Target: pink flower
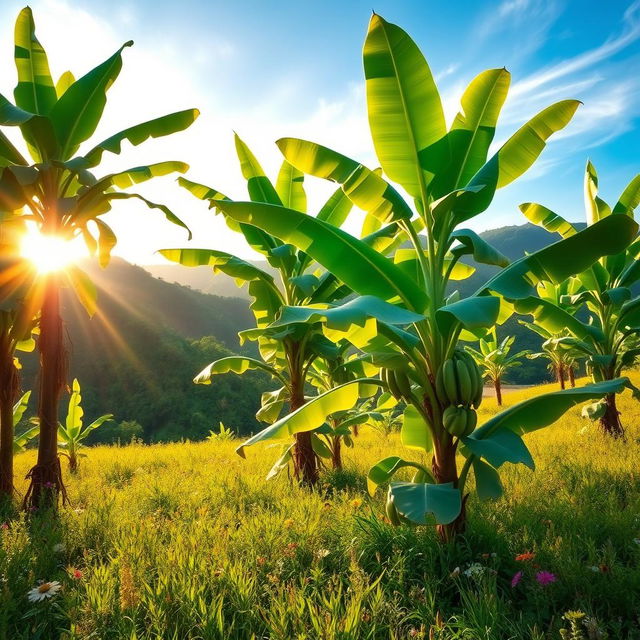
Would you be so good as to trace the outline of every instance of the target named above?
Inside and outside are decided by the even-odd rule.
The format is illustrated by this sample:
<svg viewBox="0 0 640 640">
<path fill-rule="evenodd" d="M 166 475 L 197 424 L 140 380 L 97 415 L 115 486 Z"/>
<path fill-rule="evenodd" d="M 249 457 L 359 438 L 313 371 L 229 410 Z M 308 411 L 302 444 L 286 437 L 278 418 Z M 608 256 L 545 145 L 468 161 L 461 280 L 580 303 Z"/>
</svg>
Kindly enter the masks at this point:
<svg viewBox="0 0 640 640">
<path fill-rule="evenodd" d="M 78 569 L 73 569 L 72 573 L 72 577 L 77 580 L 80 580 L 83 576 L 83 572 Z"/>
<path fill-rule="evenodd" d="M 557 581 L 557 577 L 553 573 L 546 571 L 540 571 L 535 576 L 538 583 L 542 586 L 546 586 Z"/>
<path fill-rule="evenodd" d="M 523 571 L 519 571 L 513 575 L 511 582 L 511 587 L 514 588 L 518 585 L 521 580 L 523 576 Z"/>
<path fill-rule="evenodd" d="M 9 529 L 9 525 L 5 522 L 4 521 L 1 525 L 0 523 L 0 529 L 3 530 L 7 530 Z"/>
</svg>

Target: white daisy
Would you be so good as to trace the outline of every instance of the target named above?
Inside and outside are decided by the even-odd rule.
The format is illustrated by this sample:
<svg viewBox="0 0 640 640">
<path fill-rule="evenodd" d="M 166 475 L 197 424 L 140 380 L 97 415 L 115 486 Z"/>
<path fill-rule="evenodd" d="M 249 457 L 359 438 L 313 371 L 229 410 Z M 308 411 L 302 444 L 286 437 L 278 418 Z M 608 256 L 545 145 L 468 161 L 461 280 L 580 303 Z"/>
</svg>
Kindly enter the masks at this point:
<svg viewBox="0 0 640 640">
<path fill-rule="evenodd" d="M 27 595 L 30 602 L 38 602 L 54 596 L 61 588 L 59 581 L 53 581 L 51 582 L 45 582 L 30 590 Z"/>
</svg>

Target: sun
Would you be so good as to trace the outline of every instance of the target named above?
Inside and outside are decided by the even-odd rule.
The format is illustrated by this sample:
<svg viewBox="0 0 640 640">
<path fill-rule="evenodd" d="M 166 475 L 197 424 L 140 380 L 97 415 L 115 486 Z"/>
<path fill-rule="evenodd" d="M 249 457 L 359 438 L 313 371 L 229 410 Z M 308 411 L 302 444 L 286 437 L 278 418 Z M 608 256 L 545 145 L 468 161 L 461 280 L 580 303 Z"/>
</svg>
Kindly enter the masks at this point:
<svg viewBox="0 0 640 640">
<path fill-rule="evenodd" d="M 43 274 L 61 270 L 83 257 L 82 246 L 76 242 L 67 240 L 59 236 L 42 233 L 36 229 L 30 228 L 22 240 L 21 251 L 22 256 L 32 262 L 38 271 Z"/>
</svg>

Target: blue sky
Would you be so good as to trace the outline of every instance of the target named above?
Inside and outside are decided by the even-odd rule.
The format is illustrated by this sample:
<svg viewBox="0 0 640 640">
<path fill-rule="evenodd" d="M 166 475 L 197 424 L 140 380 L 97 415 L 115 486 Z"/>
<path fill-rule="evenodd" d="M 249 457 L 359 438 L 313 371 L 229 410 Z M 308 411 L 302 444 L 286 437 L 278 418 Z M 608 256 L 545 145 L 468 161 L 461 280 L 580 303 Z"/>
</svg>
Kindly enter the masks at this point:
<svg viewBox="0 0 640 640">
<path fill-rule="evenodd" d="M 522 179 L 499 193 L 489 211 L 471 223 L 478 230 L 523 222 L 516 204 L 536 200 L 573 219 L 582 218 L 582 178 L 585 160 L 590 157 L 600 173 L 601 194 L 612 201 L 640 167 L 640 0 L 603 2 L 516 0 L 473 2 L 449 1 L 308 2 L 210 1 L 34 0 L 32 4 L 39 36 L 48 51 L 54 75 L 71 67 L 78 75 L 108 56 L 120 43 L 132 37 L 136 47 L 126 52 L 123 73 L 111 92 L 106 120 L 96 137 L 105 136 L 129 124 L 174 109 L 197 106 L 203 113 L 190 132 L 131 151 L 122 158 L 112 158 L 108 169 L 171 157 L 191 162 L 191 178 L 210 184 L 238 199 L 245 195 L 233 149 L 232 130 L 237 130 L 272 174 L 276 172 L 281 159 L 272 141 L 283 135 L 295 135 L 324 143 L 374 166 L 376 162 L 367 128 L 361 61 L 361 50 L 371 9 L 405 28 L 421 47 L 437 79 L 449 119 L 455 114 L 463 89 L 473 76 L 487 68 L 505 66 L 512 72 L 512 87 L 496 137 L 499 143 L 541 108 L 558 99 L 573 97 L 585 102 L 571 124 L 551 144 L 535 167 Z M 126 207 L 110 219 L 120 236 L 119 254 L 140 264 L 157 260 L 153 253 L 157 248 L 184 244 L 184 237 L 171 226 L 139 209 Z M 170 179 L 140 190 L 151 198 L 166 201 L 193 226 L 197 245 L 229 249 L 249 255 L 241 242 L 205 209 L 179 191 Z M 12 61 L 12 23 L 23 2 L 3 0 L 0 9 L 0 91 L 9 95 L 16 81 Z M 319 204 L 330 189 L 328 184 L 308 184 L 312 203 Z M 357 216 L 351 230 L 357 232 Z"/>
</svg>

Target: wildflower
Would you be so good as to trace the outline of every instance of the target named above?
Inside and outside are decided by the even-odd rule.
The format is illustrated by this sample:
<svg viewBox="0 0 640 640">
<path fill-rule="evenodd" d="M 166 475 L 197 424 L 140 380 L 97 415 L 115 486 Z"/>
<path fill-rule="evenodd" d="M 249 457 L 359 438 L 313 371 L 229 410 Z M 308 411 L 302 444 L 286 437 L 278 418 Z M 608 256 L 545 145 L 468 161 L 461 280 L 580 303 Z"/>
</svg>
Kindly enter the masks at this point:
<svg viewBox="0 0 640 640">
<path fill-rule="evenodd" d="M 471 578 L 477 578 L 481 576 L 485 571 L 485 567 L 479 563 L 474 563 L 469 566 L 469 568 L 464 571 L 464 575 Z"/>
<path fill-rule="evenodd" d="M 294 525 L 294 521 L 292 518 L 288 518 L 284 520 L 283 525 L 286 528 L 290 528 Z"/>
<path fill-rule="evenodd" d="M 589 568 L 592 572 L 597 573 L 600 571 L 599 567 L 597 566 L 590 566 Z"/>
<path fill-rule="evenodd" d="M 512 578 L 511 583 L 511 587 L 514 588 L 519 584 L 523 576 L 523 572 L 521 571 L 517 571 Z"/>
<path fill-rule="evenodd" d="M 331 552 L 327 549 L 320 549 L 315 552 L 315 554 L 316 558 L 321 559 L 327 557 L 330 553 Z"/>
<path fill-rule="evenodd" d="M 534 559 L 535 557 L 535 553 L 530 552 L 526 552 L 516 556 L 515 559 L 516 562 L 528 562 Z"/>
<path fill-rule="evenodd" d="M 354 498 L 350 503 L 351 505 L 354 509 L 358 509 L 362 504 L 362 499 L 358 498 Z"/>
<path fill-rule="evenodd" d="M 44 582 L 27 593 L 29 601 L 34 602 L 38 602 L 54 596 L 61 588 L 60 582 L 54 581 L 50 582 Z"/>
<path fill-rule="evenodd" d="M 76 580 L 80 580 L 83 576 L 83 575 L 82 571 L 76 568 L 72 569 L 71 574 L 72 578 Z"/>
<path fill-rule="evenodd" d="M 546 586 L 557 581 L 557 577 L 553 573 L 546 571 L 539 571 L 535 576 L 538 583 L 542 586 Z"/>
<path fill-rule="evenodd" d="M 453 578 L 459 576 L 460 572 L 461 572 L 460 567 L 457 567 L 450 573 L 450 577 Z"/>
<path fill-rule="evenodd" d="M 53 482 L 47 481 L 44 484 L 44 486 L 45 488 L 50 489 L 54 488 L 55 484 Z"/>
<path fill-rule="evenodd" d="M 263 556 L 258 556 L 256 559 L 258 566 L 264 566 L 266 563 L 266 558 Z"/>
<path fill-rule="evenodd" d="M 1 524 L 0 525 L 0 530 L 8 530 L 9 528 L 9 527 L 8 523 L 4 522 Z"/>
</svg>

